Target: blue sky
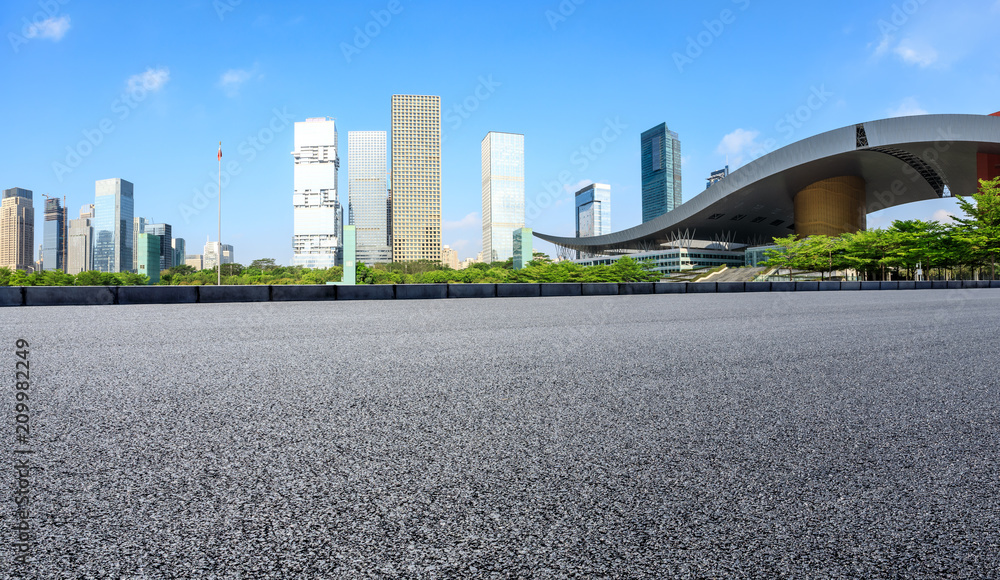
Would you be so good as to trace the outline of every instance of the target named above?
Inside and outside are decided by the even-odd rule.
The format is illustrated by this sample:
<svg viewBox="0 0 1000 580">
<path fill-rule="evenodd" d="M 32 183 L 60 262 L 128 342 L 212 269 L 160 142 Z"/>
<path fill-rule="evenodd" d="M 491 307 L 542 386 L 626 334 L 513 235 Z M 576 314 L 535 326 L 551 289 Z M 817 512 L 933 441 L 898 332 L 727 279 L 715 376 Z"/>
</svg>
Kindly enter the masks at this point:
<svg viewBox="0 0 1000 580">
<path fill-rule="evenodd" d="M 238 262 L 268 257 L 290 264 L 292 231 L 292 122 L 319 115 L 337 118 L 341 150 L 340 196 L 347 201 L 347 130 L 390 130 L 390 98 L 397 93 L 441 95 L 443 112 L 443 238 L 465 259 L 481 249 L 481 139 L 491 130 L 525 134 L 527 225 L 540 232 L 573 235 L 572 192 L 590 180 L 612 184 L 612 226 L 617 231 L 641 222 L 639 134 L 664 120 L 682 139 L 685 202 L 704 190 L 705 178 L 728 161 L 733 169 L 769 150 L 830 129 L 890 116 L 925 113 L 990 113 L 1000 110 L 1000 67 L 993 38 L 1000 20 L 1000 1 L 848 1 L 821 3 L 716 0 L 695 3 L 585 0 L 444 2 L 389 0 L 341 2 L 201 0 L 170 2 L 84 2 L 80 0 L 6 0 L 0 8 L 2 99 L 6 138 L 0 142 L 0 188 L 23 187 L 35 191 L 37 242 L 41 241 L 43 194 L 66 197 L 71 219 L 94 198 L 94 180 L 118 177 L 134 182 L 136 215 L 170 223 L 194 254 L 216 230 L 216 150 L 220 139 L 232 171 L 224 188 L 223 240 L 234 245 Z M 892 219 L 941 217 L 956 207 L 950 199 L 904 206 L 869 216 L 869 226 L 886 226 Z M 785 120 L 799 111 L 804 122 Z"/>
</svg>

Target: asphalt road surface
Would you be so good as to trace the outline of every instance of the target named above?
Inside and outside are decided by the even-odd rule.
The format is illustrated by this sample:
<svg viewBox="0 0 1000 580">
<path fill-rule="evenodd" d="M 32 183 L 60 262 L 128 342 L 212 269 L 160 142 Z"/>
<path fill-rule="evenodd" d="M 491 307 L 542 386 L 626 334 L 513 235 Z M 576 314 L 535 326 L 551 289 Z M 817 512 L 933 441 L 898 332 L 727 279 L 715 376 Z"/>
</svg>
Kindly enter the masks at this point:
<svg viewBox="0 0 1000 580">
<path fill-rule="evenodd" d="M 1000 578 L 1000 290 L 695 295 L 320 303 L 26 308 L 1 309 L 3 441 L 1 575 L 50 578 Z M 16 441 L 15 340 L 28 341 L 30 439 Z M 23 478 L 31 501 L 27 521 L 16 511 Z M 22 520 L 30 527 L 30 546 L 16 545 Z M 31 461 L 26 479 L 15 468 L 25 456 Z M 13 559 L 26 549 L 28 565 Z"/>
</svg>

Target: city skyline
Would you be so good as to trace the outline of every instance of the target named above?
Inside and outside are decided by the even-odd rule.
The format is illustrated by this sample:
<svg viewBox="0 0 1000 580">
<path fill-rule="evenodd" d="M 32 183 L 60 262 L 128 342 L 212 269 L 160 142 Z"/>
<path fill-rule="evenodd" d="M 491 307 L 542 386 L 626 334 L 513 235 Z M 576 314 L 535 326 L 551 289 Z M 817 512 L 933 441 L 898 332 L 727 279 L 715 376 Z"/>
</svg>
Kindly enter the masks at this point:
<svg viewBox="0 0 1000 580">
<path fill-rule="evenodd" d="M 183 7 L 60 5 L 52 20 L 69 24 L 59 37 L 37 37 L 12 47 L 0 66 L 23 89 L 10 100 L 19 113 L 11 121 L 18 144 L 6 143 L 0 169 L 1 188 L 20 187 L 66 199 L 71 208 L 89 199 L 94 180 L 125 174 L 141 189 L 140 213 L 174 225 L 177 234 L 193 240 L 215 230 L 216 144 L 225 141 L 223 238 L 240 246 L 246 261 L 265 256 L 291 264 L 292 208 L 274 193 L 289 190 L 292 123 L 317 115 L 335 115 L 344 130 L 389 130 L 391 120 L 385 104 L 393 93 L 442 95 L 442 241 L 469 258 L 481 250 L 480 141 L 491 130 L 523 132 L 533 147 L 525 178 L 526 225 L 539 232 L 573 235 L 572 193 L 586 182 L 610 183 L 615 191 L 616 228 L 641 224 L 640 132 L 666 120 L 684 139 L 685 202 L 704 189 L 703 179 L 729 161 L 734 170 L 761 154 L 830 129 L 879 118 L 925 112 L 989 114 L 1000 107 L 991 96 L 1000 86 L 998 67 L 977 57 L 988 45 L 988 23 L 1000 13 L 1000 6 L 979 3 L 921 4 L 912 12 L 899 12 L 893 2 L 795 7 L 804 27 L 785 27 L 788 7 L 742 2 L 676 7 L 641 2 L 624 8 L 582 3 L 567 10 L 525 2 L 485 3 L 470 9 L 481 18 L 462 18 L 408 5 L 366 40 L 357 34 L 388 8 L 384 3 L 347 7 L 243 3 L 219 14 L 212 2 L 197 1 Z M 937 200 L 870 215 L 871 227 L 886 226 L 894 218 L 947 219 L 955 200 Z M 4 7 L 0 24 L 16 36 L 40 7 L 37 2 L 11 2 Z M 124 56 L 102 41 L 104 23 L 116 26 L 134 49 Z M 565 88 L 596 70 L 607 77 L 591 90 L 566 93 Z M 608 39 L 601 47 L 582 47 L 573 40 L 598 27 Z M 197 50 L 173 39 L 181 29 L 211 39 Z M 521 40 L 514 47 L 489 34 L 487 24 L 505 26 Z M 650 36 L 653 21 L 670 13 L 671 34 Z M 142 29 L 128 24 L 156 19 L 161 36 L 144 38 Z M 313 74 L 311 61 L 322 58 L 330 62 L 329 73 Z M 85 75 L 78 72 L 83 61 L 106 63 Z M 42 233 L 41 202 L 35 205 L 35 230 Z M 209 64 L 203 52 L 216 49 L 225 56 Z M 271 38 L 265 52 L 252 39 Z M 554 255 L 552 246 L 539 241 L 538 249 Z M 638 7 L 648 18 L 633 18 Z M 665 74 L 647 75 L 652 66 Z"/>
</svg>

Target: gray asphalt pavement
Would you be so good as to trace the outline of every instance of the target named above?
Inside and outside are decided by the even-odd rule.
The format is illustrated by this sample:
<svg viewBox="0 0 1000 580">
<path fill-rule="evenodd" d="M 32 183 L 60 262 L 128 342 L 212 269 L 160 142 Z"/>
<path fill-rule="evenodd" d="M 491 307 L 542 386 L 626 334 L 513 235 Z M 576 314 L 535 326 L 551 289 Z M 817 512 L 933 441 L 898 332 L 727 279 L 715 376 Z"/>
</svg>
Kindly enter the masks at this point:
<svg viewBox="0 0 1000 580">
<path fill-rule="evenodd" d="M 1000 578 L 1000 290 L 968 290 L 205 305 L 26 308 L 0 309 L 4 465 L 15 466 L 14 397 L 15 339 L 30 342 L 31 561 L 26 567 L 15 563 L 15 469 L 0 469 L 2 510 L 1 571 L 43 578 Z"/>
</svg>

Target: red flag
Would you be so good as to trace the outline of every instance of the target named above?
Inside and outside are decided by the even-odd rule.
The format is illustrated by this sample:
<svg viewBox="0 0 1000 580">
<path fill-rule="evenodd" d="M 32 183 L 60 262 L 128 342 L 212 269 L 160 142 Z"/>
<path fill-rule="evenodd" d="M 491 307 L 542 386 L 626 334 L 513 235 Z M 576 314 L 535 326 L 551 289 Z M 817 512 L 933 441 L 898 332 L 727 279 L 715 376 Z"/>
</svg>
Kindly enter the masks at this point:
<svg viewBox="0 0 1000 580">
<path fill-rule="evenodd" d="M 222 157 L 222 153 L 221 142 L 220 143 L 218 154 L 218 160 L 221 161 Z"/>
</svg>

